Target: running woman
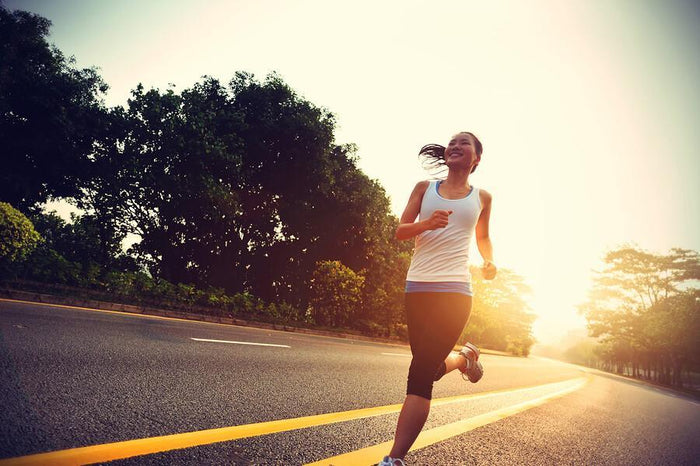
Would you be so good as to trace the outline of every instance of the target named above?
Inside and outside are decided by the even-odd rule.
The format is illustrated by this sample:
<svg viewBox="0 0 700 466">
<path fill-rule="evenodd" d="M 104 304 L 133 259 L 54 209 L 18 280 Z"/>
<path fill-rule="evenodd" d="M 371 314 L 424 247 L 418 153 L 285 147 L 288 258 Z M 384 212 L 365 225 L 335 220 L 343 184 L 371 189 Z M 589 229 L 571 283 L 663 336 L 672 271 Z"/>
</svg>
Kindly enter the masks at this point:
<svg viewBox="0 0 700 466">
<path fill-rule="evenodd" d="M 405 301 L 410 346 L 413 355 L 408 374 L 407 393 L 398 421 L 392 450 L 377 466 L 405 466 L 403 459 L 421 431 L 429 413 L 433 382 L 456 368 L 474 384 L 483 376 L 483 368 L 478 360 L 480 350 L 468 342 L 459 353 L 451 352 L 470 316 L 472 304 L 472 291 L 468 260 L 470 242 L 475 232 L 478 249 L 484 261 L 481 271 L 484 278 L 490 280 L 496 276 L 497 269 L 493 261 L 493 251 L 489 233 L 489 221 L 492 199 L 489 193 L 470 184 L 468 179 L 481 160 L 482 144 L 471 132 L 460 132 L 453 137 L 446 148 L 435 144 L 424 146 L 419 153 L 427 168 L 447 169 L 446 179 L 419 182 L 411 194 L 396 231 L 396 239 L 401 240 L 415 239 L 415 247 L 406 282 Z"/>
</svg>

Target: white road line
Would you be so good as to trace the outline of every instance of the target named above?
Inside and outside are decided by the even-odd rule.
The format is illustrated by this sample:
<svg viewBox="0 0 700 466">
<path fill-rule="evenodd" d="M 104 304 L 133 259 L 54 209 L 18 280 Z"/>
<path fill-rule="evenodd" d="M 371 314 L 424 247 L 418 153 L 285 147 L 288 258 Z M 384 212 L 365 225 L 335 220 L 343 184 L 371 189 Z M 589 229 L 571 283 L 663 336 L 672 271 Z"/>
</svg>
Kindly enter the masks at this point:
<svg viewBox="0 0 700 466">
<path fill-rule="evenodd" d="M 235 344 L 246 345 L 263 346 L 272 347 L 291 348 L 291 346 L 285 345 L 274 344 L 258 343 L 253 342 L 231 341 L 221 340 L 209 339 L 191 338 L 192 340 L 206 342 L 222 343 Z"/>
<path fill-rule="evenodd" d="M 383 352 L 380 354 L 390 356 L 398 356 L 407 357 L 411 357 L 411 354 L 399 353 L 393 353 Z"/>
</svg>

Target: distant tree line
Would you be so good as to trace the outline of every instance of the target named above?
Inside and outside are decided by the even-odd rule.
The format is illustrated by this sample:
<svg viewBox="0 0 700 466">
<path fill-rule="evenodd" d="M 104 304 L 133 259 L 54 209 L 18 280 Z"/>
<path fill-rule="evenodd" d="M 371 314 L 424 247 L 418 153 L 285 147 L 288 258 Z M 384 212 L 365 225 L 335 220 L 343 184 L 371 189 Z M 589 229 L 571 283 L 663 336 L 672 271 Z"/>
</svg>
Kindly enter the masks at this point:
<svg viewBox="0 0 700 466">
<path fill-rule="evenodd" d="M 261 81 L 246 73 L 238 73 L 226 84 L 208 76 L 184 91 L 134 88 L 126 105 L 107 109 L 103 99 L 107 86 L 95 69 L 75 69 L 74 61 L 46 42 L 50 21 L 23 11 L 10 12 L 0 5 L 0 149 L 3 153 L 0 174 L 0 200 L 6 202 L 0 229 L 29 231 L 27 224 L 19 228 L 14 209 L 24 214 L 35 232 L 22 241 L 14 238 L 16 254 L 0 256 L 0 276 L 5 283 L 40 282 L 103 290 L 115 298 L 150 299 L 217 307 L 232 315 L 241 309 L 285 321 L 354 328 L 376 335 L 405 334 L 402 290 L 413 244 L 392 239 L 398 220 L 391 212 L 385 189 L 358 169 L 355 146 L 335 144 L 333 114 L 298 95 L 275 73 Z M 529 318 L 515 326 L 498 314 L 525 311 L 524 302 L 502 302 L 496 297 L 475 307 L 474 315 L 487 314 L 474 341 L 526 354 L 531 343 Z M 47 200 L 64 199 L 84 212 L 67 222 L 43 208 Z M 126 237 L 139 239 L 127 250 L 121 248 Z M 521 281 L 514 273 L 502 280 Z"/>
<path fill-rule="evenodd" d="M 700 256 L 697 251 L 674 248 L 667 254 L 655 254 L 629 245 L 606 253 L 603 270 L 598 270 L 587 301 L 580 306 L 580 310 L 587 319 L 590 335 L 597 338 L 598 342 L 584 341 L 569 349 L 567 355 L 570 360 L 630 376 L 681 387 L 690 384 L 691 373 L 700 371 Z"/>
</svg>

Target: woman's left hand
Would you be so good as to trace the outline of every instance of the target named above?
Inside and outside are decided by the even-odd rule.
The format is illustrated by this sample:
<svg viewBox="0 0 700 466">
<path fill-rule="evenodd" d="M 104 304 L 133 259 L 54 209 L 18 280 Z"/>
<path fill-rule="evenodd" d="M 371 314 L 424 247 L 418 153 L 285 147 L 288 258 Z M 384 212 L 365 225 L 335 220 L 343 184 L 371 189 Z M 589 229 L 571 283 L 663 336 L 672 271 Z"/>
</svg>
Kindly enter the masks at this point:
<svg viewBox="0 0 700 466">
<path fill-rule="evenodd" d="M 497 273 L 497 268 L 493 262 L 486 260 L 481 268 L 482 275 L 484 279 L 489 280 L 494 279 Z"/>
</svg>

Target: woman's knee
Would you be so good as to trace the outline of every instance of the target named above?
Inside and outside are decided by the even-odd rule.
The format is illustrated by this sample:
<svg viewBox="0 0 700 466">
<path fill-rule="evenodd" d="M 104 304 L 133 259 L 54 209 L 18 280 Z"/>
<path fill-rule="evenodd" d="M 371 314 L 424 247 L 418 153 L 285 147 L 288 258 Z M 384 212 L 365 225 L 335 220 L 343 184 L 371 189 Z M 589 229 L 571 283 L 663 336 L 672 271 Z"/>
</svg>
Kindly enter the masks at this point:
<svg viewBox="0 0 700 466">
<path fill-rule="evenodd" d="M 407 394 L 417 395 L 430 400 L 432 396 L 433 382 L 440 379 L 445 374 L 445 366 L 444 361 L 439 362 L 437 368 L 433 361 L 418 359 L 414 358 L 409 368 L 407 390 Z"/>
<path fill-rule="evenodd" d="M 409 395 L 413 395 L 421 397 L 431 401 L 432 398 L 433 381 L 429 379 L 431 378 L 426 379 L 424 378 L 420 379 L 412 378 L 409 375 L 406 394 Z"/>
</svg>

